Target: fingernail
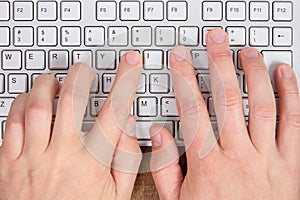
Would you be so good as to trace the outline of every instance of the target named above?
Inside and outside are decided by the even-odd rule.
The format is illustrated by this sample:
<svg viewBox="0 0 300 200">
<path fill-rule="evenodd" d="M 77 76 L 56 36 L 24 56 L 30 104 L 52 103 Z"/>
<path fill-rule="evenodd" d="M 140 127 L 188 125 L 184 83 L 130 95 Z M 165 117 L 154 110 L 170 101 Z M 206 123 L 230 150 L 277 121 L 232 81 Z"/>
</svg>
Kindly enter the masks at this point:
<svg viewBox="0 0 300 200">
<path fill-rule="evenodd" d="M 221 29 L 217 29 L 219 30 L 213 30 L 211 33 L 211 40 L 215 43 L 219 44 L 224 43 L 226 38 L 226 33 Z"/>
<path fill-rule="evenodd" d="M 294 76 L 293 75 L 292 71 L 290 67 L 286 65 L 287 66 L 283 66 L 281 69 L 281 74 L 283 78 L 290 79 Z"/>
<path fill-rule="evenodd" d="M 131 65 L 137 65 L 139 62 L 140 58 L 139 53 L 135 51 L 130 51 L 132 52 L 128 52 L 126 55 L 126 62 Z"/>
<path fill-rule="evenodd" d="M 125 131 L 127 135 L 129 135 L 131 137 L 136 137 L 136 125 L 135 121 L 130 118 L 127 120 L 126 129 L 126 131 Z"/>
<path fill-rule="evenodd" d="M 152 144 L 153 145 L 151 146 L 158 147 L 161 145 L 161 136 L 160 132 L 162 128 L 163 127 L 158 126 L 154 126 L 156 125 L 152 126 L 150 129 L 150 132 Z"/>
<path fill-rule="evenodd" d="M 246 50 L 245 51 L 243 55 L 247 58 L 258 58 L 259 57 L 259 53 L 258 50 L 257 50 L 253 48 L 250 48 Z"/>
<path fill-rule="evenodd" d="M 178 60 L 179 62 L 187 59 L 188 55 L 188 49 L 187 49 L 183 46 L 178 46 L 174 48 L 173 49 L 172 51 L 174 56 L 177 62 Z"/>
</svg>

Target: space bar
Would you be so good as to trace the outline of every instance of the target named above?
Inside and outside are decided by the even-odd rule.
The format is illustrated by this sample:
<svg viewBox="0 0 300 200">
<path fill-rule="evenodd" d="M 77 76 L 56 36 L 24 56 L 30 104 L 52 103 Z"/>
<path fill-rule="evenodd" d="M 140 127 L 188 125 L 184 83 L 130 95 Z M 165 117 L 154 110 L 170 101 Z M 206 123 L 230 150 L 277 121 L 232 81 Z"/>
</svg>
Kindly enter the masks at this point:
<svg viewBox="0 0 300 200">
<path fill-rule="evenodd" d="M 150 134 L 149 130 L 152 125 L 156 124 L 161 125 L 167 128 L 174 137 L 174 122 L 172 121 L 137 121 L 136 124 L 136 130 L 137 138 L 140 140 L 150 140 Z"/>
</svg>

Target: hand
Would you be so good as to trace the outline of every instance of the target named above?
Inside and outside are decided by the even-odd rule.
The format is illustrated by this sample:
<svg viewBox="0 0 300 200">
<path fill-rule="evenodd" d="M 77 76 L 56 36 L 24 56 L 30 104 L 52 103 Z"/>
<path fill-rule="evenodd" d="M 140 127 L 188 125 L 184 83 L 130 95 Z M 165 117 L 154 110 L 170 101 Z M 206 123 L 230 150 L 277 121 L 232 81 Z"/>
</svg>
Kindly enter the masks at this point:
<svg viewBox="0 0 300 200">
<path fill-rule="evenodd" d="M 59 89 L 59 85 L 56 79 L 50 75 L 42 75 L 36 79 L 30 94 L 20 94 L 13 103 L 7 120 L 3 146 L 0 150 L 0 199 L 91 199 L 130 199 L 141 158 L 141 152 L 135 136 L 135 119 L 129 116 L 129 111 L 133 102 L 133 96 L 138 85 L 141 72 L 141 58 L 137 52 L 129 52 L 122 58 L 112 91 L 104 105 L 90 133 L 81 133 L 81 126 L 89 96 L 89 91 L 92 81 L 95 77 L 95 71 L 81 62 L 72 66 L 60 92 L 53 131 L 51 127 L 53 106 L 55 97 Z"/>
<path fill-rule="evenodd" d="M 250 111 L 248 128 L 245 122 L 241 95 L 226 33 L 221 28 L 210 32 L 207 37 L 207 47 L 210 63 L 210 72 L 212 93 L 219 131 L 219 140 L 213 133 L 206 105 L 198 86 L 189 52 L 183 47 L 177 47 L 172 51 L 170 60 L 172 76 L 185 143 L 188 169 L 184 180 L 178 162 L 178 154 L 174 140 L 167 130 L 156 126 L 151 128 L 152 141 L 154 145 L 152 163 L 153 176 L 161 199 L 224 199 L 229 200 L 246 199 L 265 200 L 269 199 L 288 200 L 300 200 L 300 101 L 297 83 L 294 72 L 288 65 L 281 65 L 276 69 L 275 76 L 280 100 L 279 111 L 280 118 L 276 137 L 276 108 L 274 95 L 270 80 L 268 71 L 264 63 L 262 56 L 257 50 L 250 48 L 241 51 L 239 57 L 246 77 L 249 96 L 249 103 Z"/>
</svg>

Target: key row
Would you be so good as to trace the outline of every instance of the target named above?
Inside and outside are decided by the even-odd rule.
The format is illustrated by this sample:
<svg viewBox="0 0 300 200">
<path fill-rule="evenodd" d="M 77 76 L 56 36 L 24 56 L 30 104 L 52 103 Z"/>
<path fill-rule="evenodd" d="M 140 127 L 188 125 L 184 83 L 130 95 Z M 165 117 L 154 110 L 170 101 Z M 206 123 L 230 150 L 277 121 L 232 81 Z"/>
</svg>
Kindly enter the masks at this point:
<svg viewBox="0 0 300 200">
<path fill-rule="evenodd" d="M 169 26 L 165 27 L 155 27 L 154 29 L 151 27 L 131 27 L 131 30 L 127 27 L 109 27 L 106 31 L 104 27 L 85 27 L 82 32 L 81 27 L 61 27 L 59 30 L 55 27 L 37 27 L 36 30 L 32 27 L 16 27 L 11 31 L 9 27 L 0 27 L 0 47 L 6 47 L 11 45 L 11 36 L 13 41 L 12 45 L 16 47 L 31 47 L 35 45 L 34 32 L 36 31 L 37 42 L 36 45 L 42 47 L 54 47 L 58 45 L 59 39 L 61 47 L 78 47 L 82 45 L 89 47 L 101 47 L 107 44 L 108 46 L 115 47 L 125 47 L 131 45 L 135 47 L 149 47 L 153 45 L 161 47 L 178 45 L 193 46 L 198 46 L 200 43 L 200 31 L 197 26 L 179 27 L 177 32 L 176 27 Z M 274 27 L 270 29 L 269 27 L 250 27 L 248 31 L 246 27 L 237 27 L 229 26 L 225 28 L 228 34 L 231 46 L 244 46 L 248 43 L 252 46 L 268 46 L 272 45 L 275 47 L 289 47 L 293 45 L 293 31 L 292 27 Z M 202 27 L 202 45 L 206 47 L 206 36 L 209 31 L 216 27 Z M 247 34 L 249 39 L 249 43 L 247 40 Z"/>
<path fill-rule="evenodd" d="M 14 1 L 12 4 L 12 18 L 16 21 L 30 21 L 34 20 L 34 9 L 37 10 L 37 20 L 42 21 L 56 21 L 58 18 L 59 12 L 61 21 L 80 21 L 82 13 L 82 6 L 80 1 L 62 1 L 60 4 L 60 9 L 57 1 L 38 1 L 35 8 L 33 1 Z M 133 21 L 140 20 L 141 16 L 141 3 L 138 1 L 129 1 L 131 2 L 121 1 L 118 8 L 117 2 L 111 1 L 98 1 L 96 4 L 96 19 L 100 21 L 113 21 L 117 20 L 117 10 L 119 9 L 120 17 L 119 15 L 120 20 L 127 21 Z M 188 10 L 188 4 L 184 1 L 175 1 L 173 2 L 167 2 L 166 5 L 167 20 L 174 21 L 187 20 Z M 160 1 L 145 1 L 143 7 L 144 5 L 144 20 L 159 21 L 164 20 L 164 2 Z M 0 7 L 1 11 L 0 16 L 0 21 L 8 21 L 10 18 L 10 2 L 6 1 L 0 1 Z"/>
<path fill-rule="evenodd" d="M 230 21 L 243 21 L 247 20 L 248 15 L 250 21 L 269 21 L 272 13 L 272 21 L 293 21 L 293 1 L 274 1 L 272 5 L 267 1 L 250 1 L 248 6 L 249 8 L 249 14 L 247 14 L 247 1 L 227 1 L 225 4 L 221 1 L 204 1 L 202 4 L 202 19 L 205 21 L 223 21 L 223 14 L 225 11 L 225 20 Z M 223 13 L 223 9 L 225 10 Z"/>
</svg>

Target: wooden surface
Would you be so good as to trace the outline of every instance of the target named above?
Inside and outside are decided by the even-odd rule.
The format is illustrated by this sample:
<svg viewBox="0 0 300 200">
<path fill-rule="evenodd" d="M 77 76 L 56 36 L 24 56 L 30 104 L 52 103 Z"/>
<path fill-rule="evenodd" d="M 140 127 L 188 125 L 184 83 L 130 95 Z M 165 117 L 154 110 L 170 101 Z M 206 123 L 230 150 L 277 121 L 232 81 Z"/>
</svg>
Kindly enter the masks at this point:
<svg viewBox="0 0 300 200">
<path fill-rule="evenodd" d="M 141 170 L 145 171 L 144 172 L 138 174 L 134 189 L 132 196 L 132 200 L 159 200 L 159 198 L 152 176 L 150 171 L 149 173 L 149 166 L 150 156 L 149 152 L 151 152 L 151 148 L 142 148 L 144 155 L 141 165 Z M 186 175 L 186 170 L 187 168 L 185 155 L 183 154 L 180 158 L 180 164 L 184 175 L 185 173 Z M 184 151 L 181 148 L 180 151 Z"/>
</svg>

